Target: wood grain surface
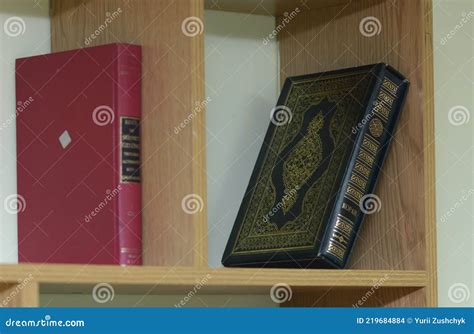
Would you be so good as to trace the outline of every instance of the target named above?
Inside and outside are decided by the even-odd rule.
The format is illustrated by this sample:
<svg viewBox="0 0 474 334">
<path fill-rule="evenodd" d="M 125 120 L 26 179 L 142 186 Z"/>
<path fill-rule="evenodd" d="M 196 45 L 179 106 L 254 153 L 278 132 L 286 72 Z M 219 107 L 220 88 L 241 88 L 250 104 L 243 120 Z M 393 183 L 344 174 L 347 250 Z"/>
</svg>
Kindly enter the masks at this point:
<svg viewBox="0 0 474 334">
<path fill-rule="evenodd" d="M 175 129 L 196 110 L 196 105 L 204 101 L 203 31 L 193 37 L 183 33 L 183 22 L 191 17 L 203 18 L 203 4 L 201 0 L 168 1 L 164 0 L 52 0 L 52 48 L 54 52 L 96 45 L 121 42 L 141 45 L 143 52 L 142 82 L 143 86 L 142 148 L 143 230 L 144 265 L 157 265 L 207 266 L 207 252 L 205 154 L 204 110 L 196 111 L 190 126 L 186 126 L 175 133 Z M 182 199 L 191 194 L 202 203 L 200 211 L 190 215 L 182 207 Z M 97 30 L 103 31 L 87 46 L 85 40 Z M 101 29 L 108 17 L 115 17 L 105 29 Z M 112 15 L 120 10 L 120 15 Z"/>
<path fill-rule="evenodd" d="M 313 10 L 325 7 L 337 6 L 348 3 L 352 0 L 308 0 L 304 1 L 300 0 L 226 0 L 205 0 L 205 9 L 215 10 L 219 10 L 252 14 L 276 16 L 291 12 L 298 8 L 302 10 Z"/>
</svg>

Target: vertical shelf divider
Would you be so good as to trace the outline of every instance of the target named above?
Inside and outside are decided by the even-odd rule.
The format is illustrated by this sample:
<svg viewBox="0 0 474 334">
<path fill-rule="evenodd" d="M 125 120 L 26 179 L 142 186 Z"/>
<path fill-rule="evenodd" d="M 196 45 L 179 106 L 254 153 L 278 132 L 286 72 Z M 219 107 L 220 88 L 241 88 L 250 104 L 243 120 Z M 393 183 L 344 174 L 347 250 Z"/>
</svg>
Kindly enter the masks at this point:
<svg viewBox="0 0 474 334">
<path fill-rule="evenodd" d="M 184 24 L 189 20 L 203 22 L 203 0 L 181 1 L 155 0 L 127 1 L 122 0 L 52 0 L 52 50 L 55 52 L 110 43 L 128 43 L 141 45 L 143 54 L 142 83 L 143 87 L 142 132 L 143 239 L 144 265 L 207 267 L 206 185 L 205 178 L 205 147 L 204 112 L 198 113 L 193 119 L 192 125 L 182 127 L 178 133 L 173 130 L 191 115 L 196 104 L 204 100 L 203 32 L 194 35 L 194 31 L 186 33 Z M 200 210 L 191 214 L 182 208 L 184 198 L 197 199 Z M 105 19 L 115 18 L 104 29 Z M 86 45 L 86 38 L 94 35 L 92 42 Z"/>
</svg>

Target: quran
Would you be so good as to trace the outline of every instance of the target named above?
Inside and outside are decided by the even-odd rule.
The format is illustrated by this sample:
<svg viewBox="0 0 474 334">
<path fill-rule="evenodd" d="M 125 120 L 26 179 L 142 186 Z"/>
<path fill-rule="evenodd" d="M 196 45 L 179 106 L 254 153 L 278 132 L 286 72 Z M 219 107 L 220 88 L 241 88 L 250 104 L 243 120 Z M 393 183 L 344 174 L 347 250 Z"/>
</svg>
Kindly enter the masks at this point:
<svg viewBox="0 0 474 334">
<path fill-rule="evenodd" d="M 388 64 L 377 64 L 354 68 L 287 78 L 276 106 L 272 111 L 269 126 L 222 259 L 223 266 L 231 267 L 345 268 L 365 214 L 373 213 L 380 200 L 373 192 L 407 93 L 409 84 L 406 78 Z"/>
</svg>

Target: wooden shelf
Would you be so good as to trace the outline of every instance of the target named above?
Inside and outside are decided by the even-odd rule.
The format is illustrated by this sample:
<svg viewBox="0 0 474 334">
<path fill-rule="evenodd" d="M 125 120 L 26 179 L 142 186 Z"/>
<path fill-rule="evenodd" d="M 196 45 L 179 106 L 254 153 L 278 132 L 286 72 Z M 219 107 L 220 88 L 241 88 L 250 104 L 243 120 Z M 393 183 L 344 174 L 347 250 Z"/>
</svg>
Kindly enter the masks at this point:
<svg viewBox="0 0 474 334">
<path fill-rule="evenodd" d="M 139 267 L 131 267 L 88 265 L 45 265 L 24 264 L 20 265 L 0 265 L 0 280 L 5 283 L 22 281 L 31 275 L 32 281 L 42 284 L 60 284 L 64 285 L 93 284 L 104 282 L 114 285 L 135 286 L 157 286 L 157 292 L 166 293 L 180 291 L 184 292 L 195 285 L 197 281 L 207 277 L 206 282 L 203 287 L 203 291 L 215 293 L 240 293 L 253 287 L 252 291 L 267 292 L 269 288 L 278 283 L 284 283 L 296 288 L 310 289 L 324 287 L 364 287 L 369 288 L 373 286 L 374 282 L 381 281 L 384 287 L 425 287 L 427 283 L 427 274 L 423 271 L 356 270 L 322 270 L 310 269 L 306 270 L 294 269 L 242 269 L 238 268 L 208 269 L 198 269 L 183 267 L 155 267 L 151 266 Z"/>
<path fill-rule="evenodd" d="M 341 293 L 354 296 L 354 302 L 368 291 L 373 291 L 375 286 L 382 291 L 396 291 L 399 296 L 415 292 L 426 287 L 428 283 L 427 273 L 423 271 L 350 270 L 305 270 L 283 269 L 197 269 L 182 267 L 131 267 L 84 265 L 47 265 L 23 264 L 21 265 L 0 265 L 0 298 L 8 301 L 8 305 L 38 306 L 40 294 L 90 294 L 96 284 L 105 283 L 112 285 L 115 294 L 155 295 L 176 294 L 186 295 L 190 291 L 200 282 L 199 294 L 255 294 L 268 295 L 272 287 L 278 284 L 287 284 L 296 294 L 308 296 L 324 296 L 328 294 Z M 345 302 L 341 306 L 347 306 L 347 298 L 338 300 Z"/>
</svg>

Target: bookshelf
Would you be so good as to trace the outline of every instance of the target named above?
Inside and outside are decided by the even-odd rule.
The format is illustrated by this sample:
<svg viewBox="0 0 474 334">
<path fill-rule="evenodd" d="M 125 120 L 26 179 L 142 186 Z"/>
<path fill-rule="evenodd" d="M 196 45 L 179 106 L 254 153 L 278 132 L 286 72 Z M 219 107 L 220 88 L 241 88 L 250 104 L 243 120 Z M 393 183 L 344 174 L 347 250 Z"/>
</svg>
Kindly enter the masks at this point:
<svg viewBox="0 0 474 334">
<path fill-rule="evenodd" d="M 202 289 L 213 294 L 268 293 L 273 285 L 283 282 L 292 287 L 293 299 L 281 306 L 351 306 L 368 291 L 374 291 L 376 298 L 370 298 L 364 306 L 436 306 L 436 270 L 434 168 L 434 151 L 432 41 L 432 0 L 220 0 L 216 1 L 190 0 L 51 0 L 52 34 L 52 50 L 60 51 L 84 47 L 87 36 L 103 24 L 105 18 L 119 8 L 123 11 L 90 45 L 118 42 L 136 43 L 143 45 L 143 117 L 142 132 L 143 154 L 143 190 L 144 268 L 67 265 L 0 265 L 0 297 L 9 297 L 10 306 L 38 306 L 40 292 L 89 293 L 96 282 L 107 282 L 114 285 L 119 293 L 186 293 L 199 278 L 209 274 L 211 278 Z M 202 22 L 205 9 L 275 16 L 277 26 L 297 7 L 301 10 L 278 34 L 281 80 L 288 76 L 385 61 L 400 69 L 411 81 L 410 91 L 391 150 L 379 180 L 376 192 L 383 204 L 383 210 L 366 218 L 348 270 L 210 269 L 207 264 L 207 208 L 191 216 L 181 209 L 181 199 L 188 194 L 196 194 L 206 199 L 206 175 L 205 116 L 201 112 L 180 135 L 170 140 L 170 133 L 177 124 L 188 116 L 196 102 L 205 100 L 204 66 L 212 66 L 204 58 L 204 32 L 193 37 L 182 34 L 182 23 L 188 17 L 198 17 Z M 361 33 L 361 24 L 368 17 L 375 23 L 375 32 Z M 32 278 L 26 285 L 21 284 L 30 273 Z M 373 289 L 375 282 L 382 282 L 380 288 Z"/>
</svg>

